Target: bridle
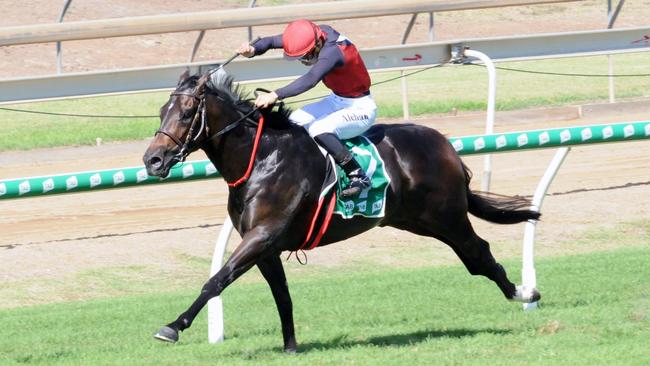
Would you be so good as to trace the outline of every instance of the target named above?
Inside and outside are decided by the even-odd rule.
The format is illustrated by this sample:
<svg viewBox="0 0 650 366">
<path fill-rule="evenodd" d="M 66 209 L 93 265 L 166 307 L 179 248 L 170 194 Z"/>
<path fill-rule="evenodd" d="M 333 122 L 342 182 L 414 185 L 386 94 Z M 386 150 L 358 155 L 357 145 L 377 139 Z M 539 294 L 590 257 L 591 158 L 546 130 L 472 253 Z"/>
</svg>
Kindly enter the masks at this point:
<svg viewBox="0 0 650 366">
<path fill-rule="evenodd" d="M 183 162 L 190 153 L 197 149 L 200 143 L 197 143 L 199 136 L 205 132 L 206 136 L 205 142 L 222 135 L 226 133 L 239 125 L 241 121 L 247 119 L 256 124 L 257 123 L 248 117 L 259 109 L 257 107 L 244 115 L 238 110 L 236 111 L 241 115 L 241 118 L 225 127 L 225 128 L 214 135 L 209 137 L 207 135 L 207 126 L 205 108 L 205 91 L 200 96 L 193 93 L 178 92 L 174 91 L 169 96 L 178 96 L 182 95 L 189 96 L 199 101 L 199 105 L 195 114 L 187 136 L 185 142 L 181 142 L 179 138 L 161 128 L 157 130 L 154 136 L 160 133 L 168 137 L 177 144 L 180 149 L 178 154 L 173 157 L 179 162 Z M 235 54 L 216 68 L 208 73 L 208 77 L 220 70 L 239 56 L 239 52 Z M 196 136 L 192 137 L 196 123 L 201 114 L 201 126 Z M 249 45 L 253 45 L 261 39 L 260 36 L 249 42 Z M 218 99 L 225 100 L 213 91 L 209 93 L 216 95 Z"/>
<path fill-rule="evenodd" d="M 160 133 L 171 139 L 179 148 L 179 152 L 173 159 L 182 163 L 192 150 L 192 148 L 198 146 L 198 144 L 193 146 L 206 129 L 205 105 L 204 98 L 198 96 L 191 93 L 173 92 L 169 96 L 178 96 L 183 95 L 191 97 L 200 102 L 193 117 L 191 125 L 184 142 L 183 142 L 173 134 L 163 129 L 162 126 L 155 132 L 154 136 Z M 201 125 L 196 136 L 193 137 L 196 126 L 200 117 Z"/>
<path fill-rule="evenodd" d="M 193 117 L 192 122 L 188 131 L 185 141 L 182 141 L 171 133 L 163 129 L 162 127 L 155 132 L 154 136 L 160 133 L 168 137 L 179 147 L 179 152 L 172 158 L 178 162 L 183 162 L 189 154 L 199 148 L 200 145 L 208 141 L 223 135 L 240 125 L 242 121 L 248 120 L 257 127 L 258 123 L 249 117 L 254 113 L 258 111 L 258 108 L 253 108 L 250 112 L 243 114 L 239 109 L 235 109 L 240 116 L 237 120 L 227 125 L 220 131 L 208 137 L 207 119 L 205 108 L 205 92 L 199 95 L 193 93 L 179 92 L 172 92 L 169 96 L 189 96 L 200 102 Z M 214 95 L 219 99 L 225 101 L 217 92 L 207 92 Z M 201 141 L 198 139 L 203 135 L 206 137 Z M 196 129 L 199 119 L 201 125 Z"/>
<path fill-rule="evenodd" d="M 198 95 L 194 93 L 179 92 L 173 91 L 169 97 L 183 95 L 191 97 L 200 102 L 193 117 L 191 125 L 184 142 L 161 127 L 155 132 L 154 137 L 159 133 L 169 137 L 179 148 L 179 152 L 171 159 L 177 162 L 184 162 L 189 154 L 199 148 L 200 145 L 225 134 L 232 130 L 241 124 L 241 122 L 247 120 L 257 126 L 257 131 L 251 158 L 248 169 L 243 177 L 233 183 L 227 183 L 231 186 L 236 186 L 246 181 L 250 175 L 262 130 L 263 130 L 264 118 L 260 114 L 260 119 L 259 123 L 249 117 L 260 109 L 256 107 L 245 114 L 237 108 L 234 108 L 241 117 L 233 122 L 226 125 L 223 129 L 211 136 L 208 136 L 208 132 L 205 101 L 206 92 L 204 91 Z M 223 67 L 239 56 L 239 52 L 235 54 L 219 66 L 206 75 L 209 76 L 223 69 Z M 219 100 L 227 101 L 215 91 L 208 91 L 207 94 L 215 95 Z M 195 134 L 196 124 L 200 117 L 201 123 L 197 133 Z M 262 38 L 258 37 L 248 43 L 253 45 Z M 270 92 L 261 88 L 257 88 L 254 93 L 257 96 L 258 91 Z M 199 137 L 205 133 L 205 139 L 199 142 Z"/>
</svg>

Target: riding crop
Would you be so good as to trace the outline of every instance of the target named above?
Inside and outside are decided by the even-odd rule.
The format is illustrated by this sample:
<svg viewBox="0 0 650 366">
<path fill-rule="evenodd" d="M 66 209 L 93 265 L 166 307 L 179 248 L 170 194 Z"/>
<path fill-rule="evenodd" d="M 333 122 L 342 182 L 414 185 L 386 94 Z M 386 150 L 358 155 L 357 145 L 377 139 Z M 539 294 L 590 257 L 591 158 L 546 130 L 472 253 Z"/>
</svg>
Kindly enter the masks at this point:
<svg viewBox="0 0 650 366">
<path fill-rule="evenodd" d="M 218 66 L 218 67 L 214 69 L 209 72 L 209 76 L 221 69 L 225 66 L 231 62 L 241 54 L 237 53 L 236 53 L 233 55 L 223 63 Z M 250 41 L 248 44 L 252 46 L 262 38 L 258 36 L 258 37 Z"/>
</svg>

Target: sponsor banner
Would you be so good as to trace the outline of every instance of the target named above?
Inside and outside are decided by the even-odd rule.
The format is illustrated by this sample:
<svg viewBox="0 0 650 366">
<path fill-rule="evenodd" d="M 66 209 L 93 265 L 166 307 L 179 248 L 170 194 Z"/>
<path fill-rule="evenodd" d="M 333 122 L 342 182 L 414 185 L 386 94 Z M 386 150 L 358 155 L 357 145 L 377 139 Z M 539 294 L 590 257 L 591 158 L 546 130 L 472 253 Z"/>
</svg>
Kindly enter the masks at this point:
<svg viewBox="0 0 650 366">
<path fill-rule="evenodd" d="M 450 142 L 459 155 L 520 150 L 542 147 L 555 147 L 584 144 L 591 144 L 607 142 L 613 142 L 629 140 L 646 139 L 650 137 L 650 121 L 610 124 L 551 129 L 506 133 L 451 138 Z"/>
<path fill-rule="evenodd" d="M 26 197 L 92 190 L 167 182 L 177 182 L 198 179 L 221 177 L 212 163 L 206 160 L 181 163 L 171 169 L 168 177 L 164 179 L 148 176 L 144 167 L 137 167 L 75 173 L 38 177 L 0 180 L 0 200 Z M 461 155 L 480 153 L 511 151 L 528 149 L 623 141 L 646 139 L 650 138 L 650 121 L 642 121 L 551 129 L 453 138 L 449 140 L 454 149 Z M 369 214 L 373 214 L 376 207 L 383 207 L 383 201 L 367 201 L 365 209 Z"/>
</svg>

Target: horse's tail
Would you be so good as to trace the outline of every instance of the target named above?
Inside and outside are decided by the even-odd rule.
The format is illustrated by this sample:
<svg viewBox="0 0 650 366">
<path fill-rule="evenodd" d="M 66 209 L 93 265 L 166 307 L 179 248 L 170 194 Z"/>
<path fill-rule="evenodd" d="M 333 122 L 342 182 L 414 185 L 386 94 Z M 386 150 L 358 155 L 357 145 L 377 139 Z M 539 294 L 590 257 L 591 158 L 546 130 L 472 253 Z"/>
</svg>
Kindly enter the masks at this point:
<svg viewBox="0 0 650 366">
<path fill-rule="evenodd" d="M 524 208 L 531 205 L 530 201 L 522 197 L 515 197 L 478 192 L 472 192 L 469 187 L 469 183 L 472 175 L 470 170 L 463 164 L 463 168 L 466 176 L 468 207 L 468 211 L 473 215 L 477 217 L 494 223 L 503 224 L 512 224 L 526 221 L 531 219 L 538 220 L 541 215 L 539 212 Z"/>
</svg>

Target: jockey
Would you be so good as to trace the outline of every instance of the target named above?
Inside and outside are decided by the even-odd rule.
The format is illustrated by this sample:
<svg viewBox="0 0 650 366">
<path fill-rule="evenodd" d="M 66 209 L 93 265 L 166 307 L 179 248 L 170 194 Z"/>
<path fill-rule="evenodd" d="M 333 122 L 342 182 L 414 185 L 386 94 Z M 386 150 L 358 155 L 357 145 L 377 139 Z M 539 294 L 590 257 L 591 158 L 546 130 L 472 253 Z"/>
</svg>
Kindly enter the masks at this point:
<svg viewBox="0 0 650 366">
<path fill-rule="evenodd" d="M 282 34 L 262 38 L 253 45 L 244 44 L 236 50 L 245 57 L 251 57 L 263 54 L 270 49 L 283 48 L 285 60 L 299 60 L 303 65 L 311 67 L 308 72 L 289 84 L 272 92 L 258 95 L 254 105 L 261 108 L 266 108 L 279 100 L 298 95 L 312 88 L 321 80 L 333 93 L 318 102 L 306 105 L 291 114 L 290 120 L 306 129 L 310 136 L 332 156 L 336 162 L 346 173 L 351 183 L 341 191 L 341 197 L 349 197 L 357 195 L 371 185 L 371 180 L 343 144 L 341 140 L 358 136 L 368 130 L 375 120 L 376 114 L 376 105 L 369 91 L 371 81 L 365 65 L 353 43 L 328 25 L 317 25 L 307 20 L 301 19 L 289 23 Z"/>
</svg>

